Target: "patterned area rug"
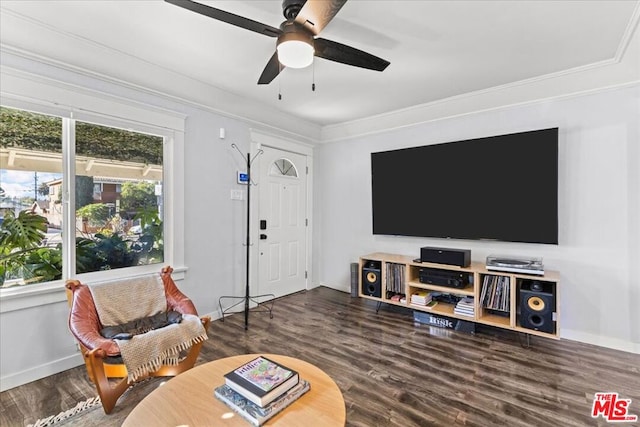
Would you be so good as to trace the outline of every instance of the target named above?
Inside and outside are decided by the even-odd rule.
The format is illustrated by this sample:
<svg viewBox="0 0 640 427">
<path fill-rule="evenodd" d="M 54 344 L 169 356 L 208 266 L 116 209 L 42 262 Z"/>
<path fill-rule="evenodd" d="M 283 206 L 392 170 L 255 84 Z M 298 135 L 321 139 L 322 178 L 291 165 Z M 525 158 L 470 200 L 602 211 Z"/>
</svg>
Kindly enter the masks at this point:
<svg viewBox="0 0 640 427">
<path fill-rule="evenodd" d="M 62 424 L 62 422 L 85 411 L 87 411 L 97 406 L 101 406 L 101 401 L 99 396 L 91 398 L 79 403 L 73 408 L 53 416 L 37 420 L 34 424 L 30 424 L 26 427 L 48 427 Z"/>
<path fill-rule="evenodd" d="M 40 419 L 32 424 L 28 424 L 27 427 L 112 427 L 121 426 L 125 419 L 140 401 L 169 378 L 149 378 L 138 383 L 127 390 L 119 399 L 114 409 L 109 415 L 105 414 L 99 397 L 94 397 L 79 403 L 72 408 L 61 413 Z"/>
</svg>

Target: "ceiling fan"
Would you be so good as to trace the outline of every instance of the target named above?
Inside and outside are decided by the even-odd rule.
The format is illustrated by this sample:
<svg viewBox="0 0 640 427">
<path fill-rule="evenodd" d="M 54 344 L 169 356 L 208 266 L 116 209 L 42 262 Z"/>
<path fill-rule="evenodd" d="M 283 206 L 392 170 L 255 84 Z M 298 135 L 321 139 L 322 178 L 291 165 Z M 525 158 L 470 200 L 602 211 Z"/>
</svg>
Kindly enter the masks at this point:
<svg viewBox="0 0 640 427">
<path fill-rule="evenodd" d="M 314 56 L 333 61 L 357 67 L 379 71 L 383 71 L 390 63 L 385 60 L 355 48 L 333 41 L 317 37 L 322 30 L 335 16 L 347 0 L 282 0 L 283 15 L 287 19 L 277 28 L 231 13 L 189 0 L 164 0 L 167 2 L 214 19 L 277 39 L 276 46 L 276 52 L 271 57 L 258 80 L 258 84 L 269 84 L 285 67 L 298 68 L 303 68 L 311 64 Z"/>
</svg>

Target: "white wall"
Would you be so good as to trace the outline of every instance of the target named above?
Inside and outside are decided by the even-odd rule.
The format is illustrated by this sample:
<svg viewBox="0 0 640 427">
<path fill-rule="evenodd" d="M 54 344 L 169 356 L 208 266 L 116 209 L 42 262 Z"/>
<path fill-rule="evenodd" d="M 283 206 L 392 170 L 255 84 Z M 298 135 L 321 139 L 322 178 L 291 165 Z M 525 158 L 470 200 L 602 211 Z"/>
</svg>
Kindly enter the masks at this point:
<svg viewBox="0 0 640 427">
<path fill-rule="evenodd" d="M 473 261 L 484 262 L 487 255 L 495 253 L 544 257 L 545 269 L 560 271 L 561 337 L 629 351 L 640 352 L 640 323 L 637 312 L 640 305 L 640 277 L 638 273 L 640 232 L 639 187 L 640 86 L 636 85 L 592 94 L 545 101 L 444 119 L 319 146 L 316 152 L 315 216 L 316 220 L 315 262 L 323 285 L 346 291 L 350 289 L 349 265 L 363 255 L 373 252 L 386 252 L 417 256 L 422 245 L 471 249 Z M 559 126 L 559 246 L 549 245 L 451 240 L 372 235 L 370 152 L 489 136 Z M 439 183 L 415 184 L 415 200 L 407 200 L 404 209 L 414 209 L 424 205 L 419 199 L 429 194 L 429 186 Z M 463 204 L 466 191 L 487 191 L 470 183 L 459 193 Z M 481 207 L 467 206 L 469 215 Z M 487 200 L 500 196 L 487 193 Z"/>
<path fill-rule="evenodd" d="M 230 144 L 235 143 L 244 154 L 250 149 L 250 129 L 261 129 L 256 122 L 246 122 L 149 93 L 12 55 L 2 53 L 3 93 L 14 93 L 14 87 L 8 87 L 9 74 L 32 73 L 40 85 L 56 87 L 58 82 L 68 83 L 82 90 L 86 88 L 109 96 L 114 95 L 141 108 L 146 106 L 186 118 L 184 134 L 184 168 L 176 172 L 184 174 L 184 186 L 174 189 L 184 197 L 184 257 L 184 265 L 174 266 L 187 269 L 174 276 L 179 282 L 177 286 L 194 301 L 199 313 L 219 317 L 218 297 L 225 295 L 242 296 L 245 291 L 245 235 L 246 201 L 230 200 L 230 189 L 245 189 L 236 182 L 238 170 L 246 170 L 243 157 Z M 64 291 L 59 283 L 57 288 L 30 298 L 3 298 L 0 302 L 0 388 L 4 390 L 69 368 L 83 363 L 67 326 L 68 308 Z M 219 138 L 220 127 L 226 128 L 225 140 Z M 31 299 L 47 303 L 32 307 Z M 274 129 L 268 128 L 269 133 L 274 134 Z"/>
<path fill-rule="evenodd" d="M 561 331 L 562 337 L 639 352 L 640 261 L 640 207 L 639 88 L 635 87 L 496 110 L 426 123 L 322 145 L 314 151 L 313 282 L 349 292 L 349 263 L 370 252 L 383 251 L 417 256 L 420 246 L 431 245 L 471 248 L 473 259 L 482 262 L 489 253 L 507 253 L 544 256 L 546 268 L 561 271 Z M 560 126 L 560 246 L 434 240 L 371 235 L 370 169 L 369 152 L 485 136 L 553 126 Z M 184 148 L 184 187 L 176 190 L 184 192 L 184 264 L 187 268 L 179 285 L 194 301 L 200 313 L 217 314 L 219 296 L 244 294 L 244 203 L 230 200 L 230 188 L 237 188 L 236 171 L 243 168 L 243 161 L 230 144 L 234 141 L 244 153 L 249 149 L 250 126 L 260 129 L 259 118 L 245 121 L 149 92 L 2 52 L 2 65 L 99 91 L 186 116 Z M 31 308 L 11 309 L 15 301 L 0 300 L 0 388 L 4 390 L 82 364 L 66 325 L 67 307 L 64 292 L 56 290 L 37 296 L 47 304 Z M 219 140 L 219 127 L 226 127 L 226 140 Z M 314 132 L 309 132 L 307 142 L 315 139 Z M 407 201 L 407 210 L 418 204 Z M 7 90 L 5 78 L 1 90 Z"/>
</svg>

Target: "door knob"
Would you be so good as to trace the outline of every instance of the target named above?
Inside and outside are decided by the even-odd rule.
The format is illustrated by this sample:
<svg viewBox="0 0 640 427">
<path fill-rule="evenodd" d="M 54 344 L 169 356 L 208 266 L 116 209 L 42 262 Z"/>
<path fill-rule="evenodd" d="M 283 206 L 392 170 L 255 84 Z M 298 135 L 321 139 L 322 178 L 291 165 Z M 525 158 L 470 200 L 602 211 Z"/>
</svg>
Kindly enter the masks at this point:
<svg viewBox="0 0 640 427">
<path fill-rule="evenodd" d="M 260 240 L 265 240 L 267 239 L 267 235 L 265 234 L 260 234 Z"/>
</svg>

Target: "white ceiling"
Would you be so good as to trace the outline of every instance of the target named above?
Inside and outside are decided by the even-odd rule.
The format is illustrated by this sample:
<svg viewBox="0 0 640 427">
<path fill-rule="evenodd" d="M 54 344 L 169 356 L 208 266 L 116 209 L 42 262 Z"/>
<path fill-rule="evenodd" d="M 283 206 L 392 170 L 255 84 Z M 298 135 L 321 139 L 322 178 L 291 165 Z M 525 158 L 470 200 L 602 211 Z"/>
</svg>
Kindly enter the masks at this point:
<svg viewBox="0 0 640 427">
<path fill-rule="evenodd" d="M 225 102 L 235 99 L 255 101 L 263 109 L 285 113 L 318 126 L 334 125 L 482 90 L 609 61 L 622 53 L 630 34 L 637 26 L 639 1 L 569 1 L 419 1 L 349 0 L 322 32 L 321 37 L 352 46 L 388 60 L 392 64 L 383 72 L 366 70 L 316 58 L 314 66 L 301 70 L 287 69 L 269 85 L 259 86 L 255 83 L 275 48 L 274 39 L 196 14 L 160 0 L 80 1 L 42 0 L 25 1 L 1 0 L 0 5 L 1 47 L 30 52 L 42 57 L 160 91 L 184 81 L 215 88 Z M 280 0 L 222 1 L 200 1 L 206 4 L 276 27 L 283 21 Z M 316 91 L 312 93 L 311 84 L 315 79 Z"/>
</svg>

